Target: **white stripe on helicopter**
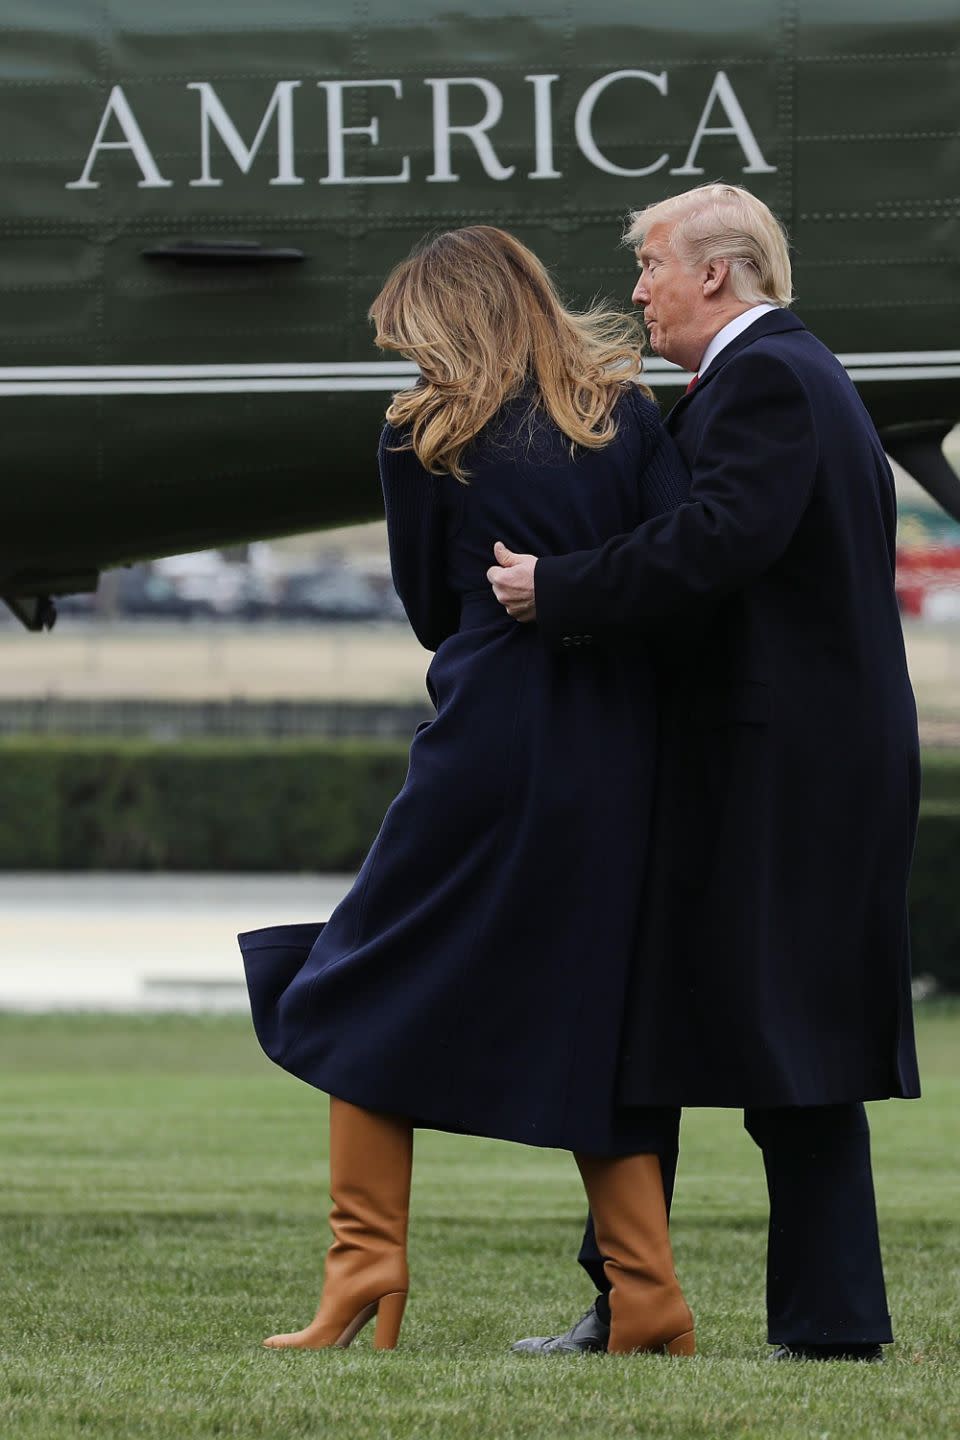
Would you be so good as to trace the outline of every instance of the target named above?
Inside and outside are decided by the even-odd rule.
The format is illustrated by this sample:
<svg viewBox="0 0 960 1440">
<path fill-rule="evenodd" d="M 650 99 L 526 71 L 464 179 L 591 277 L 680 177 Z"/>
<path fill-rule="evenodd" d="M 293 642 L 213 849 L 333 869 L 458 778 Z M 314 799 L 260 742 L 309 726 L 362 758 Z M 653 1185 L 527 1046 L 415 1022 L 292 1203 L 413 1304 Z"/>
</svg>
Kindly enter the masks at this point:
<svg viewBox="0 0 960 1440">
<path fill-rule="evenodd" d="M 29 396 L 267 393 L 392 391 L 412 385 L 418 372 L 414 365 L 402 362 L 374 361 L 362 362 L 189 365 L 20 366 L 0 367 L 0 396 Z M 855 382 L 876 382 L 960 379 L 960 350 L 901 352 L 856 352 L 837 356 Z M 652 357 L 645 362 L 645 371 L 655 387 L 685 387 L 691 375 L 663 360 Z"/>
</svg>

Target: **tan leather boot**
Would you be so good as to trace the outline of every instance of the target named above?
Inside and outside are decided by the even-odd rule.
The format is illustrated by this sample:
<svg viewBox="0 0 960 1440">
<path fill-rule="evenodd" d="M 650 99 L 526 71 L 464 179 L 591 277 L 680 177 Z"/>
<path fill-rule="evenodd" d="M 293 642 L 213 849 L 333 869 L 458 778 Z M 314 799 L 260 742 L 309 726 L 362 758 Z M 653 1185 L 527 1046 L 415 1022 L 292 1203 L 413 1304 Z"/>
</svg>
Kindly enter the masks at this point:
<svg viewBox="0 0 960 1440">
<path fill-rule="evenodd" d="M 610 1295 L 611 1323 L 608 1353 L 656 1351 L 673 1355 L 695 1354 L 694 1319 L 684 1299 L 674 1270 L 660 1165 L 657 1155 L 599 1157 L 579 1155 L 575 1157 L 583 1179 L 593 1216 L 598 1249 L 605 1258 L 605 1270 L 612 1286 Z"/>
<path fill-rule="evenodd" d="M 301 1331 L 273 1336 L 263 1342 L 269 1348 L 346 1348 L 364 1325 L 376 1315 L 374 1349 L 395 1349 L 406 1300 L 408 1281 L 406 1247 L 412 1162 L 412 1125 L 404 1119 L 373 1112 L 330 1097 L 330 1187 L 333 1204 L 329 1221 L 335 1239 L 328 1252 L 322 1296 L 314 1321 Z"/>
</svg>

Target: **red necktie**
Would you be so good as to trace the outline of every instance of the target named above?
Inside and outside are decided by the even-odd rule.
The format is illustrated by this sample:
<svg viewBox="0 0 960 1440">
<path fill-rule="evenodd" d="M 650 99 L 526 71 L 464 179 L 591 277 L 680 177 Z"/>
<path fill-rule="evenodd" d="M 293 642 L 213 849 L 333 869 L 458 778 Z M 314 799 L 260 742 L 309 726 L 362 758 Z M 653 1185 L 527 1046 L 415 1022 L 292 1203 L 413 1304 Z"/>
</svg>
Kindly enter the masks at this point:
<svg viewBox="0 0 960 1440">
<path fill-rule="evenodd" d="M 699 374 L 695 374 L 686 387 L 686 394 L 688 395 L 692 393 L 696 387 L 699 381 Z"/>
</svg>

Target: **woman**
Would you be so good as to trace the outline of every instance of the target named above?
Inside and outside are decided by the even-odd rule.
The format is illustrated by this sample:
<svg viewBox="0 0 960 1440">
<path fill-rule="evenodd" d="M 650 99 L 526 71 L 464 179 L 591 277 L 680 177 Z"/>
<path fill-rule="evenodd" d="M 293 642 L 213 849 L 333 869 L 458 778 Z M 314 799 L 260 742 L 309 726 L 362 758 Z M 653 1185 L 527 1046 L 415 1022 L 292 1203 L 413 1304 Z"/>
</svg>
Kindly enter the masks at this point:
<svg viewBox="0 0 960 1440">
<path fill-rule="evenodd" d="M 566 311 L 536 256 L 502 230 L 479 225 L 438 236 L 395 269 L 371 308 L 379 345 L 414 359 L 421 383 L 393 398 L 378 451 L 394 580 L 419 641 L 435 653 L 426 682 L 437 713 L 413 738 L 408 775 L 352 888 L 326 925 L 280 927 L 241 936 L 256 1031 L 266 1053 L 283 1068 L 331 1094 L 331 1246 L 320 1307 L 311 1326 L 264 1342 L 273 1347 L 345 1346 L 376 1313 L 376 1347 L 395 1345 L 407 1291 L 406 1239 L 413 1127 L 426 1126 L 575 1151 L 612 1281 L 610 1350 L 693 1352 L 693 1322 L 673 1272 L 658 1151 L 676 1144 L 655 1113 L 618 1114 L 614 1099 L 618 1031 L 648 837 L 656 722 L 653 685 L 646 655 L 589 649 L 575 636 L 566 654 L 547 653 L 532 627 L 511 622 L 484 580 L 495 538 L 537 555 L 590 548 L 683 500 L 688 481 L 640 375 L 640 349 L 633 321 L 616 313 Z"/>
</svg>

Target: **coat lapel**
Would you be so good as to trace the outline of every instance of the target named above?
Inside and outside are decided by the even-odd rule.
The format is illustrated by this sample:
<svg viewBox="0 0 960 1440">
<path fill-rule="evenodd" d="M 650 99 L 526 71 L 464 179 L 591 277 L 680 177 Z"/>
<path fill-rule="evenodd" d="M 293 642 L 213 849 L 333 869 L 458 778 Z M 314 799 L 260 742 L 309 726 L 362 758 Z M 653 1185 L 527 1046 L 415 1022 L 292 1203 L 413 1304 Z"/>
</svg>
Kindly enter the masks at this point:
<svg viewBox="0 0 960 1440">
<path fill-rule="evenodd" d="M 668 413 L 667 420 L 672 424 L 676 423 L 686 406 L 690 404 L 730 360 L 756 340 L 773 334 L 806 329 L 800 320 L 788 310 L 777 309 L 762 316 L 750 325 L 725 347 L 710 365 L 706 372 L 692 393 L 681 395 Z"/>
</svg>

